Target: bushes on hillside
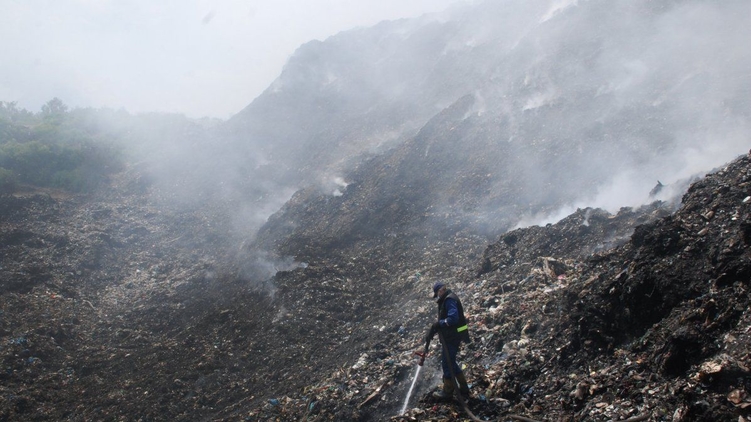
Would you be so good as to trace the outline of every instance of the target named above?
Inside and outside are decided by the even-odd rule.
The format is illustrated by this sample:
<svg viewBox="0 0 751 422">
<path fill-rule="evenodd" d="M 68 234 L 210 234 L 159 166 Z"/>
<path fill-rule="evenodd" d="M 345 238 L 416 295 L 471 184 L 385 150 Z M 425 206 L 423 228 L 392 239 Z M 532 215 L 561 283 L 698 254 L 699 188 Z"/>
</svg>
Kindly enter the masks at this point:
<svg viewBox="0 0 751 422">
<path fill-rule="evenodd" d="M 44 106 L 41 113 L 33 114 L 17 109 L 14 103 L 0 103 L 0 166 L 3 170 L 0 174 L 0 189 L 4 191 L 12 191 L 19 182 L 37 186 L 60 188 L 76 192 L 92 191 L 105 177 L 123 166 L 119 154 L 112 142 L 102 138 L 101 134 L 81 124 L 80 120 L 72 118 L 65 105 L 58 99 L 53 99 Z"/>
<path fill-rule="evenodd" d="M 4 195 L 13 193 L 17 187 L 18 179 L 16 175 L 10 170 L 0 167 L 0 195 Z"/>
</svg>

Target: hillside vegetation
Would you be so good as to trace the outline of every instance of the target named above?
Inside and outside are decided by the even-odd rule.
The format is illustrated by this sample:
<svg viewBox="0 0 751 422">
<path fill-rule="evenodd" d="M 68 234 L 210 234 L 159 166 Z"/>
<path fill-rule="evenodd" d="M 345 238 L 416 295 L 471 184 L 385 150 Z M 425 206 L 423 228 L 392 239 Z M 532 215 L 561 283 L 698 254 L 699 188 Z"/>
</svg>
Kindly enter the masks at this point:
<svg viewBox="0 0 751 422">
<path fill-rule="evenodd" d="M 120 151 L 113 139 L 108 139 L 111 134 L 104 133 L 101 129 L 90 125 L 88 121 L 90 111 L 80 110 L 70 112 L 60 99 L 55 98 L 47 103 L 40 113 L 32 113 L 22 109 L 18 109 L 14 103 L 0 102 L 0 189 L 6 193 L 12 193 L 22 184 L 40 187 L 50 187 L 63 189 L 73 192 L 90 192 L 111 174 L 122 169 L 123 163 Z"/>
</svg>

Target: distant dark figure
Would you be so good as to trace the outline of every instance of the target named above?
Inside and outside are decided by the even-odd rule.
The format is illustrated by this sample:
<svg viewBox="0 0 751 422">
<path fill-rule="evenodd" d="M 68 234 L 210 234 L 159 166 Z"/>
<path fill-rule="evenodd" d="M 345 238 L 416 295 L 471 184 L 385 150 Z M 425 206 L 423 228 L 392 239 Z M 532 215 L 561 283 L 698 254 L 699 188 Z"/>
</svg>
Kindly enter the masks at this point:
<svg viewBox="0 0 751 422">
<path fill-rule="evenodd" d="M 650 198 L 654 198 L 663 188 L 664 186 L 658 179 L 657 184 L 650 192 L 649 195 Z"/>
<path fill-rule="evenodd" d="M 439 399 L 447 399 L 452 397 L 455 387 L 454 378 L 458 384 L 460 392 L 465 399 L 469 397 L 469 389 L 467 381 L 461 369 L 457 363 L 456 358 L 462 341 L 468 343 L 470 342 L 467 324 L 462 305 L 457 295 L 450 291 L 444 283 L 439 281 L 433 285 L 434 298 L 438 305 L 438 321 L 433 323 L 426 338 L 426 345 L 430 343 L 435 334 L 439 332 L 442 345 L 442 358 L 443 382 L 442 389 L 437 390 L 433 395 Z"/>
</svg>

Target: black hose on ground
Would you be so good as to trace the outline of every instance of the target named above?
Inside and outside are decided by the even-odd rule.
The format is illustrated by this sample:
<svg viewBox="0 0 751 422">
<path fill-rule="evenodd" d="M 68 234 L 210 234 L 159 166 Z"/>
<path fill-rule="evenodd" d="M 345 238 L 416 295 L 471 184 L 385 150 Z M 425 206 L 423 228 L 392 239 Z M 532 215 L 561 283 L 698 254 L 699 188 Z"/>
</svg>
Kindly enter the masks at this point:
<svg viewBox="0 0 751 422">
<path fill-rule="evenodd" d="M 460 390 L 460 387 L 456 379 L 456 375 L 453 367 L 452 362 L 448 362 L 448 366 L 450 370 L 451 376 L 451 381 L 454 386 L 454 393 L 458 395 L 458 400 L 462 407 L 465 412 L 469 416 L 471 420 L 479 422 L 484 422 L 479 419 L 470 411 L 464 398 Z M 444 355 L 447 360 L 449 359 L 449 355 L 447 347 L 442 333 L 438 331 L 440 342 L 442 346 Z"/>
<path fill-rule="evenodd" d="M 465 400 L 462 396 L 460 388 L 456 379 L 456 375 L 452 364 L 449 362 L 448 366 L 451 373 L 451 381 L 454 385 L 454 391 L 460 400 L 458 400 L 466 414 L 469 416 L 472 421 L 480 422 L 484 422 L 476 417 L 469 409 Z M 515 415 L 506 415 L 506 417 L 525 422 L 539 422 L 539 421 L 521 416 Z M 448 360 L 449 355 L 447 347 L 444 340 L 443 334 L 439 331 L 439 337 L 443 350 L 444 354 Z"/>
</svg>

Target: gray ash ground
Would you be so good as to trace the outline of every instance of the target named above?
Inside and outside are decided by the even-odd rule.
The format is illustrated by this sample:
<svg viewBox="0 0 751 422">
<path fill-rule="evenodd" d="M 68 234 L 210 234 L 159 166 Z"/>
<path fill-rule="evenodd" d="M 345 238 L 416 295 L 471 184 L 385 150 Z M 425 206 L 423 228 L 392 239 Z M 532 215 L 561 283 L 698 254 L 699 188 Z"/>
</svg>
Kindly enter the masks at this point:
<svg viewBox="0 0 751 422">
<path fill-rule="evenodd" d="M 677 209 L 662 202 L 612 215 L 600 210 L 582 209 L 554 225 L 513 230 L 491 240 L 462 229 L 427 240 L 406 232 L 358 234 L 353 214 L 330 215 L 308 206 L 307 237 L 320 235 L 328 249 L 318 251 L 299 242 L 267 229 L 262 240 L 279 248 L 275 252 L 294 255 L 301 264 L 264 281 L 246 270 L 252 252 L 227 222 L 224 209 L 182 211 L 158 206 L 115 182 L 111 191 L 88 197 L 58 197 L 33 192 L 0 199 L 0 420 L 225 420 L 298 421 L 353 420 L 442 421 L 467 419 L 460 405 L 433 401 L 428 394 L 437 383 L 439 347 L 434 343 L 405 414 L 399 414 L 416 368 L 414 355 L 435 312 L 429 285 L 437 278 L 446 279 L 465 303 L 474 341 L 461 352 L 473 393 L 468 406 L 480 420 L 508 420 L 512 414 L 545 421 L 611 421 L 644 415 L 654 421 L 739 421 L 751 418 L 751 316 L 749 312 L 751 265 L 751 163 L 746 155 L 691 185 Z M 299 197 L 288 212 L 316 201 Z M 284 212 L 271 221 L 281 228 Z"/>
</svg>

